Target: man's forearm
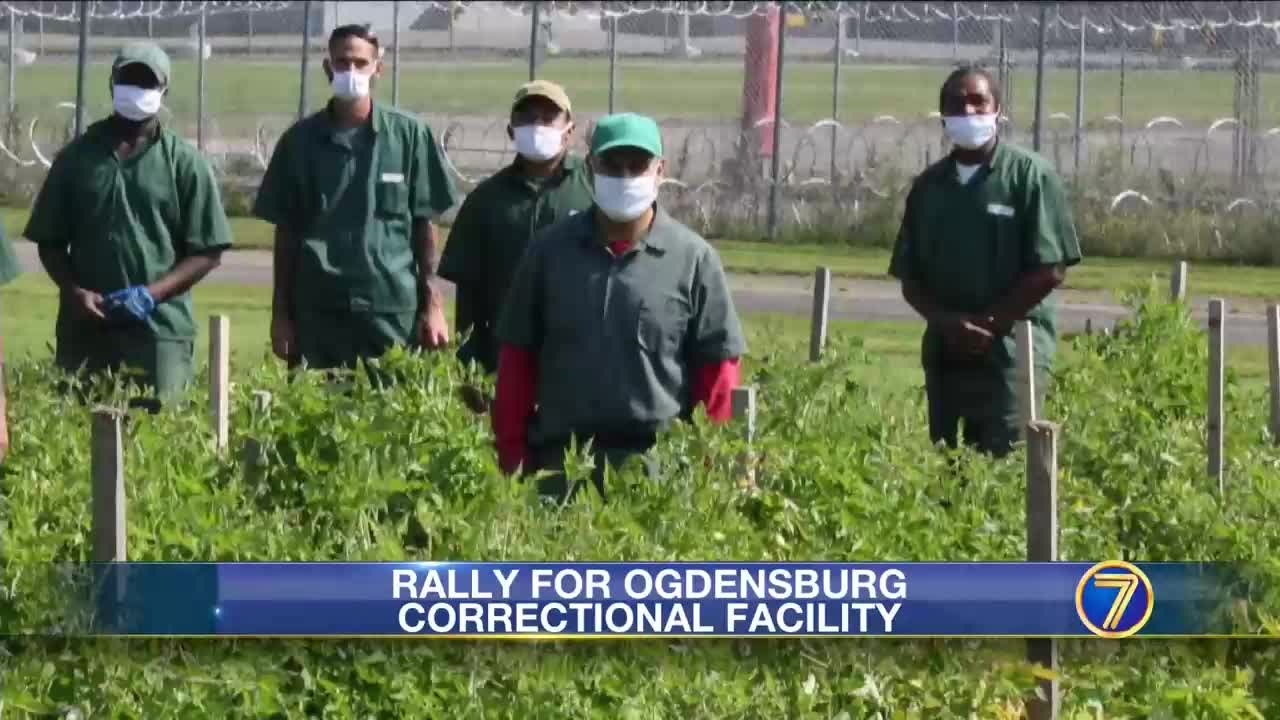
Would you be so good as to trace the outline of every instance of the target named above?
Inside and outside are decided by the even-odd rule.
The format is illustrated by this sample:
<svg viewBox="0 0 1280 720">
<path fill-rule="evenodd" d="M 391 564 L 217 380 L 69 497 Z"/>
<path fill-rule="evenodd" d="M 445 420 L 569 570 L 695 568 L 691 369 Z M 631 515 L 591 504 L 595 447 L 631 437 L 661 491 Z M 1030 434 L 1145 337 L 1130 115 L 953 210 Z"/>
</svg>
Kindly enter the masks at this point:
<svg viewBox="0 0 1280 720">
<path fill-rule="evenodd" d="M 273 287 L 272 310 L 273 314 L 291 317 L 291 303 L 298 251 L 300 243 L 292 232 L 277 226 L 274 233 L 273 254 Z"/>
<path fill-rule="evenodd" d="M 157 304 L 186 292 L 220 264 L 221 252 L 196 255 L 185 258 L 178 262 L 170 272 L 148 286 L 148 290 Z"/>
<path fill-rule="evenodd" d="M 41 263 L 51 280 L 64 292 L 77 287 L 71 269 L 71 261 L 69 252 L 64 248 L 52 248 L 41 245 L 38 250 Z"/>
<path fill-rule="evenodd" d="M 907 303 L 928 323 L 936 323 L 940 321 L 945 312 L 933 299 L 930 295 L 918 286 L 910 282 L 902 282 L 902 294 Z"/>
<path fill-rule="evenodd" d="M 436 229 L 429 219 L 414 219 L 413 224 L 413 233 L 412 242 L 417 268 L 418 303 L 421 310 L 443 307 L 443 298 L 434 286 L 436 254 Z"/>
<path fill-rule="evenodd" d="M 1059 265 L 1042 267 L 1036 271 L 1022 276 L 1011 292 L 991 307 L 987 313 L 993 320 L 994 327 L 1003 334 L 1008 332 L 1014 323 L 1022 319 L 1055 289 L 1060 286 L 1065 278 L 1065 268 Z"/>
</svg>

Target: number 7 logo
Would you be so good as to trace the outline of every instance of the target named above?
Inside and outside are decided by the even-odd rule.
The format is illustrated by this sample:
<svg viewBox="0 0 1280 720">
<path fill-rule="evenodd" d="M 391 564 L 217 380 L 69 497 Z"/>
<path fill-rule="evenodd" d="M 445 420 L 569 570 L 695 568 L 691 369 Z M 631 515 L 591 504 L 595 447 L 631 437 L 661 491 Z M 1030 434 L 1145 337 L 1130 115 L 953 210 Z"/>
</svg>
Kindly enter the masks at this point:
<svg viewBox="0 0 1280 720">
<path fill-rule="evenodd" d="M 1098 574 L 1094 576 L 1094 586 L 1100 588 L 1115 588 L 1119 590 L 1102 625 L 1102 629 L 1114 631 L 1119 629 L 1119 623 L 1130 603 L 1139 585 L 1139 578 L 1134 574 L 1128 573 L 1120 574 Z"/>
</svg>

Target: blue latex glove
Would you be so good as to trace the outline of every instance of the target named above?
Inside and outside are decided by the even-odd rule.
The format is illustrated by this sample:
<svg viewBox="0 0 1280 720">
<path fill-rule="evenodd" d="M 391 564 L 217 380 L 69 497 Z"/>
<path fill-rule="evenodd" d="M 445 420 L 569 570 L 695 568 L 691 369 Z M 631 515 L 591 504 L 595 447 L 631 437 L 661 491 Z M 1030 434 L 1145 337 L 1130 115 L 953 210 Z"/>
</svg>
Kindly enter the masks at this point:
<svg viewBox="0 0 1280 720">
<path fill-rule="evenodd" d="M 155 301 L 145 286 L 134 286 L 117 291 L 106 296 L 104 304 L 104 310 L 108 315 L 118 319 L 130 318 L 139 321 L 145 321 L 155 309 Z"/>
</svg>

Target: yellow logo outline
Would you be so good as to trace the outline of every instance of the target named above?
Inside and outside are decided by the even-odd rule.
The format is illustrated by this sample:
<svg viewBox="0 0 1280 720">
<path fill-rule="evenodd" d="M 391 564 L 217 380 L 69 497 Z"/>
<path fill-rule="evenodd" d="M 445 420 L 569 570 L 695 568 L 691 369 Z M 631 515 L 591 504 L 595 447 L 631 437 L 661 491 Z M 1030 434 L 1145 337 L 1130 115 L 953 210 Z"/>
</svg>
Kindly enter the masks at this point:
<svg viewBox="0 0 1280 720">
<path fill-rule="evenodd" d="M 1149 620 L 1154 608 L 1154 592 L 1150 580 L 1139 568 L 1128 562 L 1114 560 L 1097 563 L 1082 575 L 1075 592 L 1075 605 L 1079 619 L 1092 633 L 1100 637 L 1118 639 L 1129 637 L 1141 630 Z M 1096 626 L 1089 618 L 1083 608 L 1083 593 L 1091 579 L 1095 587 L 1114 588 L 1119 590 L 1101 627 Z M 1141 618 L 1125 631 L 1115 630 L 1133 598 L 1140 583 L 1145 590 L 1147 598 L 1146 608 Z M 1123 572 L 1102 574 L 1103 570 L 1117 570 Z"/>
</svg>

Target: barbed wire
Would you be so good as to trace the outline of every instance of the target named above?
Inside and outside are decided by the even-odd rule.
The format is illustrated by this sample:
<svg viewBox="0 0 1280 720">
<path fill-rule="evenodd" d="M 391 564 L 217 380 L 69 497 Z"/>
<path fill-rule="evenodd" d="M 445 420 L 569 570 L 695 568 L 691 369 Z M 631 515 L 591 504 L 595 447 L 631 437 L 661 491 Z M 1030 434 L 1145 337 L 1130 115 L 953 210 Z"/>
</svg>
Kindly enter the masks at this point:
<svg viewBox="0 0 1280 720">
<path fill-rule="evenodd" d="M 195 1 L 189 0 L 171 1 L 149 0 L 94 0 L 90 2 L 0 2 L 0 12 L 23 18 L 36 18 L 54 21 L 79 21 L 81 9 L 88 6 L 90 18 L 98 19 L 121 20 L 135 18 L 161 19 L 232 13 L 257 12 L 279 12 L 290 8 L 296 3 L 283 0 L 215 0 Z"/>
</svg>

